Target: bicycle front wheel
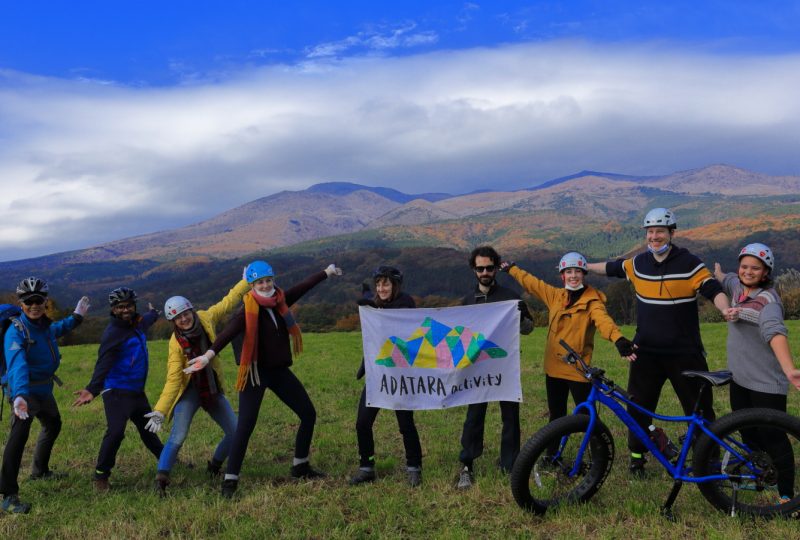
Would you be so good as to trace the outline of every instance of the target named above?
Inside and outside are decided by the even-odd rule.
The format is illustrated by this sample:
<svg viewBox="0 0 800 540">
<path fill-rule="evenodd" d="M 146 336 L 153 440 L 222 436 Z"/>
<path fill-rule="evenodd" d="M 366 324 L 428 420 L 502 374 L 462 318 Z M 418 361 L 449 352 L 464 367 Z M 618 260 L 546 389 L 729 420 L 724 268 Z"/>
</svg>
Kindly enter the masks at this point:
<svg viewBox="0 0 800 540">
<path fill-rule="evenodd" d="M 724 416 L 710 425 L 710 431 L 729 447 L 722 446 L 705 433 L 696 443 L 693 457 L 694 475 L 698 477 L 722 474 L 729 475 L 727 479 L 699 483 L 698 487 L 703 495 L 712 505 L 725 512 L 733 514 L 737 513 L 765 517 L 793 515 L 800 507 L 800 420 L 786 413 L 773 409 L 755 408 L 739 410 Z"/>
<path fill-rule="evenodd" d="M 609 430 L 601 421 L 597 421 L 581 460 L 573 474 L 579 449 L 589 426 L 589 417 L 585 415 L 575 415 L 557 419 L 545 426 L 526 442 L 515 462 L 510 477 L 513 496 L 518 505 L 528 511 L 542 515 L 548 509 L 565 502 L 585 502 L 597 492 L 610 472 L 614 456 L 613 438 Z"/>
</svg>

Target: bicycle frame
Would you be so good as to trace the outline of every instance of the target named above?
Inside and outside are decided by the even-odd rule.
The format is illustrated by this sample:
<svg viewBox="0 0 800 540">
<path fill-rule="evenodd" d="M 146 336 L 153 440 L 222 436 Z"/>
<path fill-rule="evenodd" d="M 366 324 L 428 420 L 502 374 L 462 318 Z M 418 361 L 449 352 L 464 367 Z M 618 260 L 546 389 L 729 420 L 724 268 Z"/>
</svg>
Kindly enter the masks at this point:
<svg viewBox="0 0 800 540">
<path fill-rule="evenodd" d="M 593 386 L 586 401 L 577 405 L 572 414 L 578 414 L 585 410 L 590 418 L 589 426 L 579 448 L 574 464 L 567 476 L 571 477 L 578 473 L 585 450 L 598 419 L 597 406 L 598 402 L 610 409 L 643 444 L 668 472 L 675 481 L 695 483 L 732 479 L 741 480 L 755 480 L 758 468 L 742 454 L 750 451 L 741 443 L 736 443 L 740 451 L 727 442 L 720 439 L 709 429 L 709 422 L 697 412 L 690 416 L 677 416 L 661 415 L 648 410 L 633 402 L 616 388 L 611 387 L 597 377 L 591 376 L 591 372 L 587 376 Z M 753 474 L 738 475 L 718 474 L 699 477 L 691 476 L 691 468 L 686 468 L 686 462 L 695 434 L 698 430 L 706 434 L 730 454 L 732 458 L 744 464 Z M 663 454 L 645 431 L 632 417 L 620 402 L 624 403 L 651 417 L 664 422 L 688 422 L 688 428 L 677 459 L 674 464 Z M 563 437 L 557 455 L 563 450 L 567 437 Z"/>
</svg>

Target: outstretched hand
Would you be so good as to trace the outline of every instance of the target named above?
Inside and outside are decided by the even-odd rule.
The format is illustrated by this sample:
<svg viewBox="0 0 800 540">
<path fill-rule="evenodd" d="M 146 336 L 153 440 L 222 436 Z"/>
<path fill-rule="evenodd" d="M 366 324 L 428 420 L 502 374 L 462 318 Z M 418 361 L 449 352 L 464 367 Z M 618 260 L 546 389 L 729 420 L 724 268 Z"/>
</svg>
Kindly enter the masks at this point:
<svg viewBox="0 0 800 540">
<path fill-rule="evenodd" d="M 146 425 L 145 424 L 145 429 L 152 433 L 156 433 L 160 432 L 162 428 L 162 424 L 164 420 L 164 416 L 161 412 L 157 411 L 152 411 L 152 412 L 145 414 L 144 417 L 149 419 Z"/>
<path fill-rule="evenodd" d="M 499 270 L 503 272 L 509 272 L 512 267 L 517 265 L 516 264 L 516 263 L 512 261 L 502 261 L 499 266 Z"/>
<path fill-rule="evenodd" d="M 83 389 L 73 393 L 73 395 L 78 396 L 72 404 L 72 406 L 81 406 L 86 404 L 92 401 L 94 397 L 92 393 L 85 389 Z"/>
<path fill-rule="evenodd" d="M 13 410 L 15 415 L 21 420 L 25 420 L 29 417 L 27 401 L 23 397 L 19 396 L 14 399 L 13 404 Z"/>
<path fill-rule="evenodd" d="M 638 349 L 638 346 L 630 340 L 623 336 L 616 340 L 614 343 L 621 357 L 629 362 L 633 362 L 636 360 L 637 356 L 635 351 Z"/>
<path fill-rule="evenodd" d="M 214 357 L 216 354 L 213 350 L 209 350 L 203 354 L 189 360 L 188 363 L 188 367 L 184 368 L 182 372 L 189 374 L 199 371 L 205 368 Z"/>
<path fill-rule="evenodd" d="M 717 280 L 721 282 L 724 278 L 725 275 L 720 264 L 716 261 L 714 264 L 714 275 Z"/>
<path fill-rule="evenodd" d="M 787 372 L 787 377 L 791 385 L 795 387 L 798 390 L 800 390 L 800 369 L 794 369 L 788 373 Z"/>
<path fill-rule="evenodd" d="M 90 302 L 88 296 L 82 296 L 78 302 L 73 312 L 83 317 L 84 317 L 88 311 L 90 307 Z"/>
<path fill-rule="evenodd" d="M 342 275 L 342 270 L 334 264 L 332 263 L 324 269 L 324 270 L 326 274 L 329 278 L 335 275 L 338 276 Z"/>
</svg>

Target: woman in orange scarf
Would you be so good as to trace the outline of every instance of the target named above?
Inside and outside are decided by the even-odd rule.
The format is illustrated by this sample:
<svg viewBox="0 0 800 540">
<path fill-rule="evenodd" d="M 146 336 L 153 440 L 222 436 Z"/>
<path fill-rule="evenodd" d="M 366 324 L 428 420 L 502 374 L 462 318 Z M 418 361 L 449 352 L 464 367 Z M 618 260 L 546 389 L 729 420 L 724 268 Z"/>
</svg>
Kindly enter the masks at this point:
<svg viewBox="0 0 800 540">
<path fill-rule="evenodd" d="M 222 496 L 232 497 L 238 486 L 239 474 L 250 437 L 255 427 L 264 393 L 268 388 L 299 417 L 300 421 L 296 437 L 294 458 L 291 473 L 292 477 L 310 479 L 325 476 L 309 464 L 309 453 L 317 413 L 303 385 L 291 371 L 292 357 L 302 352 L 302 335 L 289 307 L 316 285 L 328 277 L 341 274 L 341 270 L 331 264 L 323 271 L 313 274 L 301 282 L 286 290 L 275 286 L 273 268 L 265 261 L 255 261 L 246 267 L 244 276 L 252 289 L 243 298 L 244 306 L 218 335 L 208 352 L 195 358 L 185 371 L 190 372 L 204 368 L 207 363 L 237 336 L 243 333 L 244 338 L 236 386 L 239 393 L 239 418 L 222 486 Z"/>
</svg>

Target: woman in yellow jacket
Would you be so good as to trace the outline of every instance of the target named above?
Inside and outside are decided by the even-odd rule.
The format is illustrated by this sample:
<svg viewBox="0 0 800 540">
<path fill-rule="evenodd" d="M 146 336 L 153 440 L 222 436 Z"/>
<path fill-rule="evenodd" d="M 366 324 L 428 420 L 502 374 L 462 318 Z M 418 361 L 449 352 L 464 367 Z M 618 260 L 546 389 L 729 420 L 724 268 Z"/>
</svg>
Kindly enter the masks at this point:
<svg viewBox="0 0 800 540">
<path fill-rule="evenodd" d="M 164 419 L 173 417 L 173 426 L 168 440 L 160 456 L 156 478 L 156 490 L 163 496 L 169 483 L 169 475 L 178 453 L 187 436 L 192 419 L 197 410 L 202 407 L 223 430 L 224 435 L 207 466 L 209 473 L 215 476 L 220 473 L 222 463 L 228 456 L 237 425 L 237 418 L 223 391 L 222 367 L 217 356 L 204 369 L 191 374 L 183 373 L 190 359 L 200 355 L 207 350 L 216 338 L 215 328 L 218 323 L 240 305 L 243 295 L 249 291 L 249 284 L 242 278 L 221 301 L 206 310 L 195 310 L 190 301 L 182 296 L 171 297 L 165 304 L 165 318 L 173 322 L 174 330 L 169 342 L 167 372 L 165 384 L 154 410 L 146 416 L 150 418 L 146 428 L 153 432 L 159 432 Z"/>
<path fill-rule="evenodd" d="M 606 297 L 603 293 L 585 283 L 587 261 L 580 253 L 570 252 L 561 257 L 558 268 L 565 288 L 554 287 L 518 267 L 513 263 L 503 262 L 500 270 L 507 271 L 529 293 L 541 300 L 548 308 L 548 330 L 545 355 L 546 390 L 550 421 L 566 415 L 568 394 L 571 393 L 575 404 L 584 402 L 588 397 L 592 386 L 573 367 L 562 360 L 564 352 L 558 341 L 563 340 L 582 355 L 586 362 L 590 363 L 594 345 L 594 332 L 599 331 L 601 336 L 613 342 L 622 356 L 630 361 L 635 360 L 635 348 L 632 342 L 623 336 L 605 308 Z"/>
</svg>

